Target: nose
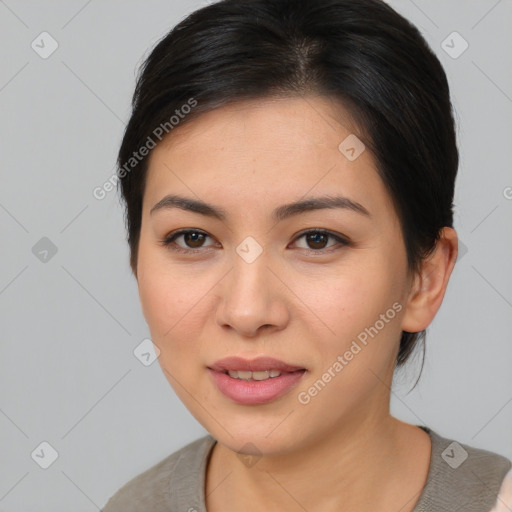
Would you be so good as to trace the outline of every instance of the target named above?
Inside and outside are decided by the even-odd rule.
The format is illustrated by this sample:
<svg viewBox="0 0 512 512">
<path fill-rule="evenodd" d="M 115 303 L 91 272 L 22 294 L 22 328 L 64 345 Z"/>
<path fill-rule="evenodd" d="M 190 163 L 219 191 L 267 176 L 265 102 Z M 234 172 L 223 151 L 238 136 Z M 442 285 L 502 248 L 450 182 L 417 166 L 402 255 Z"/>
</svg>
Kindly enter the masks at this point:
<svg viewBox="0 0 512 512">
<path fill-rule="evenodd" d="M 286 287 L 276 275 L 276 270 L 270 268 L 267 256 L 264 251 L 256 260 L 249 263 L 235 254 L 232 271 L 221 281 L 219 291 L 220 295 L 216 315 L 217 323 L 224 329 L 231 329 L 241 336 L 246 337 L 256 337 L 259 333 L 264 331 L 268 334 L 285 328 L 289 320 L 289 309 L 287 301 Z"/>
</svg>

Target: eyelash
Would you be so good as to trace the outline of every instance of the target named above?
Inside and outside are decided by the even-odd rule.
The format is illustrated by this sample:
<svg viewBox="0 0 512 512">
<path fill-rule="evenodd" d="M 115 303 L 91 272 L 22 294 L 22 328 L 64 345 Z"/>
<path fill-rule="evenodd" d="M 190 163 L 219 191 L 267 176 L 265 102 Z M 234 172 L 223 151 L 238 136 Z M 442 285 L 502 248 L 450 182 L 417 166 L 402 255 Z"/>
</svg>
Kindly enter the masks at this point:
<svg viewBox="0 0 512 512">
<path fill-rule="evenodd" d="M 311 229 L 299 234 L 294 240 L 294 242 L 305 236 L 312 234 L 322 234 L 334 239 L 342 246 L 340 247 L 333 246 L 327 249 L 304 249 L 307 253 L 316 255 L 323 254 L 329 254 L 334 251 L 339 249 L 344 246 L 351 246 L 352 244 L 348 239 L 327 230 L 321 229 Z M 193 233 L 198 233 L 210 237 L 206 232 L 196 229 L 183 229 L 170 234 L 163 240 L 159 241 L 161 245 L 179 253 L 186 254 L 198 254 L 202 248 L 192 249 L 186 249 L 175 244 L 173 245 L 175 239 L 182 235 Z"/>
</svg>

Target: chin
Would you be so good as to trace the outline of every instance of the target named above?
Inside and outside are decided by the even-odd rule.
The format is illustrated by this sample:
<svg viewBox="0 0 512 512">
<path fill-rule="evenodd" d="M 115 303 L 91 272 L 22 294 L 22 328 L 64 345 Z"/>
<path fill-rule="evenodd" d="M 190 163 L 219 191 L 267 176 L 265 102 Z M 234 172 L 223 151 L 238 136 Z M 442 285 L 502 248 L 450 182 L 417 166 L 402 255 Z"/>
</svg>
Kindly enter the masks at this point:
<svg viewBox="0 0 512 512">
<path fill-rule="evenodd" d="M 227 427 L 228 432 L 218 425 L 213 425 L 204 426 L 218 442 L 234 452 L 241 454 L 255 456 L 267 456 L 280 455 L 292 451 L 296 448 L 298 440 L 297 437 L 281 426 L 276 427 L 281 420 L 273 422 L 273 426 L 265 427 L 253 425 L 248 418 L 248 421 L 240 421 L 238 425 L 231 424 Z"/>
</svg>

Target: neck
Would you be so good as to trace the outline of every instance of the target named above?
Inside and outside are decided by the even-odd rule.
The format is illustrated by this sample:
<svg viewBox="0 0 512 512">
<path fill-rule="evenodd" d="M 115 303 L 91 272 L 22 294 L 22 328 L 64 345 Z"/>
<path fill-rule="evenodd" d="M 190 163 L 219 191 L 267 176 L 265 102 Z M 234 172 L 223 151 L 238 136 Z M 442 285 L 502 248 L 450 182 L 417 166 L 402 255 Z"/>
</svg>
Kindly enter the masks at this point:
<svg viewBox="0 0 512 512">
<path fill-rule="evenodd" d="M 309 512 L 339 510 L 355 511 L 396 510 L 407 512 L 413 509 L 426 480 L 430 458 L 430 438 L 424 431 L 391 417 L 387 411 L 378 416 L 368 416 L 363 420 L 358 418 L 340 425 L 291 453 L 262 457 L 254 466 L 246 467 L 236 453 L 217 443 L 212 453 L 207 474 L 207 509 L 214 511 L 246 508 L 249 502 L 255 510 L 261 510 L 265 507 L 293 511 Z M 418 460 L 418 455 L 423 455 L 423 465 Z"/>
</svg>

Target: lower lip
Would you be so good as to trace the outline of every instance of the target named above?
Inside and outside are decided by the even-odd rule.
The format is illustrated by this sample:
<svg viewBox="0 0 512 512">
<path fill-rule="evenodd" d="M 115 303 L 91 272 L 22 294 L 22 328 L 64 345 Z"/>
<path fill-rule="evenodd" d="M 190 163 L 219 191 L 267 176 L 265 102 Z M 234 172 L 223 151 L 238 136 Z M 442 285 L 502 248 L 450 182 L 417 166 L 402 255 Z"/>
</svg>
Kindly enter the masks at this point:
<svg viewBox="0 0 512 512">
<path fill-rule="evenodd" d="M 250 381 L 232 378 L 228 374 L 208 369 L 219 390 L 227 397 L 237 403 L 247 405 L 252 405 L 263 404 L 275 400 L 283 395 L 296 385 L 307 371 L 301 370 L 289 373 L 284 373 L 279 376 L 260 381 Z"/>
</svg>

